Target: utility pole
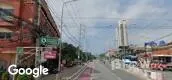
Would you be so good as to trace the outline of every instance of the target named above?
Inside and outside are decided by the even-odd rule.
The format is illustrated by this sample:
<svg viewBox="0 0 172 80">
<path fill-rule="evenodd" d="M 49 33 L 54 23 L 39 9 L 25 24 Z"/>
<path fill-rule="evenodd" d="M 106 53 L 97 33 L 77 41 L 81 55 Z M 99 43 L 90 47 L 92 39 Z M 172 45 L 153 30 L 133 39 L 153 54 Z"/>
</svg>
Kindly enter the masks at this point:
<svg viewBox="0 0 172 80">
<path fill-rule="evenodd" d="M 41 7 L 41 0 L 36 0 L 36 14 L 37 12 L 35 22 L 37 26 L 34 26 L 40 28 L 40 21 Z M 37 63 L 39 62 L 38 58 L 40 57 L 39 45 L 40 47 L 39 41 L 40 35 L 38 35 L 36 39 L 36 47 L 35 60 L 35 67 L 36 67 L 41 63 Z M 36 78 L 36 80 L 40 79 L 38 78 Z"/>
<path fill-rule="evenodd" d="M 61 19 L 60 28 L 61 33 L 60 34 L 60 46 L 59 55 L 58 59 L 59 57 L 58 64 L 58 70 L 60 73 L 61 69 L 61 61 L 62 47 L 62 38 L 63 24 L 63 16 L 64 10 L 65 2 L 63 2 L 62 7 Z"/>
<path fill-rule="evenodd" d="M 82 32 L 82 25 L 80 23 L 79 32 L 79 41 L 78 54 L 78 60 L 80 60 L 81 54 L 80 56 L 81 52 L 80 54 L 81 44 Z"/>
<path fill-rule="evenodd" d="M 84 25 L 83 29 L 83 33 L 84 45 L 83 49 L 84 48 L 83 50 L 86 52 L 87 52 L 87 40 L 86 36 L 87 32 L 86 30 L 86 26 Z M 86 61 L 88 61 L 88 55 L 86 53 Z"/>
<path fill-rule="evenodd" d="M 23 21 L 21 21 L 19 20 L 20 33 L 20 46 L 24 45 L 22 44 L 23 42 Z M 23 10 L 24 0 L 20 0 L 20 17 L 24 17 L 22 16 L 23 14 Z"/>
<path fill-rule="evenodd" d="M 35 19 L 35 22 L 37 26 L 34 26 L 39 28 L 40 27 L 40 13 L 41 13 L 41 5 L 40 5 L 41 4 L 41 0 L 36 0 L 36 12 L 38 13 L 36 14 L 36 19 Z M 39 54 L 38 52 L 40 51 L 37 51 L 37 53 L 35 54 L 35 60 L 36 60 L 36 62 L 35 62 L 35 67 L 38 66 L 38 63 L 37 63 L 37 56 L 40 56 L 40 55 L 38 55 Z M 39 37 L 40 37 L 40 35 L 39 36 L 38 35 L 36 40 L 36 47 L 39 47 L 40 45 L 39 45 Z M 36 56 L 37 55 L 37 56 Z"/>
<path fill-rule="evenodd" d="M 60 34 L 60 48 L 58 58 L 59 58 L 58 62 L 58 66 L 59 76 L 57 73 L 56 78 L 56 80 L 57 80 L 58 77 L 60 77 L 61 66 L 61 62 L 62 48 L 62 43 L 63 45 L 62 40 L 62 35 L 63 27 L 63 23 L 64 9 L 65 5 L 72 2 L 76 1 L 78 0 L 70 0 L 72 1 L 67 1 L 62 3 L 61 11 L 61 15 L 60 28 L 61 33 Z"/>
</svg>

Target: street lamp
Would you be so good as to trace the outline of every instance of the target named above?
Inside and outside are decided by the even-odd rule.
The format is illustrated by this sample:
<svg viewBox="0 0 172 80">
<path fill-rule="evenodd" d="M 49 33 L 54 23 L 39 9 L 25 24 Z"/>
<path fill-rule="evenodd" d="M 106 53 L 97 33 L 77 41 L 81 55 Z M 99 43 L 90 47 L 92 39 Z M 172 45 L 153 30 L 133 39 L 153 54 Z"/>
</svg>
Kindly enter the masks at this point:
<svg viewBox="0 0 172 80">
<path fill-rule="evenodd" d="M 60 73 L 61 69 L 61 61 L 62 47 L 62 33 L 63 25 L 63 21 L 64 7 L 65 5 L 72 2 L 76 1 L 78 0 L 70 0 L 72 1 L 67 1 L 62 3 L 62 7 L 61 11 L 62 9 L 61 16 L 61 21 L 60 26 L 61 24 L 60 31 L 61 31 L 60 38 L 60 42 L 61 40 L 60 45 L 59 58 L 58 70 Z"/>
</svg>

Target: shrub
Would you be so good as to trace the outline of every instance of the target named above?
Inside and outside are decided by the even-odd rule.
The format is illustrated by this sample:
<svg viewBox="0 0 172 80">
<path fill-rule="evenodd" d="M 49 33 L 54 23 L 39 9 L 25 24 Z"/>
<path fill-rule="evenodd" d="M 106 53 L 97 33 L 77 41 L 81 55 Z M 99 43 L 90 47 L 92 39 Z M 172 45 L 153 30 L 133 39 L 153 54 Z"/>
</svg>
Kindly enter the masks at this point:
<svg viewBox="0 0 172 80">
<path fill-rule="evenodd" d="M 24 74 L 26 75 L 19 75 L 17 76 L 17 80 L 30 80 L 28 75 Z"/>
<path fill-rule="evenodd" d="M 0 79 L 4 80 L 8 80 L 9 78 L 8 72 L 4 72 L 3 74 L 2 72 L 2 78 Z"/>
</svg>

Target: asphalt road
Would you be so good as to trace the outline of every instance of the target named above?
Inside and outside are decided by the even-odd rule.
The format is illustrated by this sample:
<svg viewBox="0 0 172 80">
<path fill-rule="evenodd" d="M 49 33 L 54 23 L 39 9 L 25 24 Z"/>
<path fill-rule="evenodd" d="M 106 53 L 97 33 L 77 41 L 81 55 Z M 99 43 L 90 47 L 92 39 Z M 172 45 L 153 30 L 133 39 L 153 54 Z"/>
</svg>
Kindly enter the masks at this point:
<svg viewBox="0 0 172 80">
<path fill-rule="evenodd" d="M 79 65 L 77 66 L 76 66 L 69 68 L 64 69 L 60 74 L 60 75 L 62 79 L 65 78 L 72 76 L 72 75 L 80 69 L 82 68 L 80 67 L 84 67 Z M 41 78 L 39 79 L 42 80 L 56 80 L 56 74 L 50 74 Z M 58 78 L 59 78 L 59 77 L 58 76 Z"/>
<path fill-rule="evenodd" d="M 117 70 L 117 69 L 113 71 L 111 69 L 109 65 L 101 63 L 100 61 L 95 61 L 94 63 L 92 77 L 91 76 L 92 80 L 145 80 L 139 77 L 134 75 L 122 70 Z"/>
</svg>

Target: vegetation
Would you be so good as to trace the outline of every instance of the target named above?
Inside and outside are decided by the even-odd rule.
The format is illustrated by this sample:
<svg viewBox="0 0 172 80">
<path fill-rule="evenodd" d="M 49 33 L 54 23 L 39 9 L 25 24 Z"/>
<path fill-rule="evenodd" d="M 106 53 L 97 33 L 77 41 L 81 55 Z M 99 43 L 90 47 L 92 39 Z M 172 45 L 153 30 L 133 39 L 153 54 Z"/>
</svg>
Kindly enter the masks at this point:
<svg viewBox="0 0 172 80">
<path fill-rule="evenodd" d="M 62 52 L 61 57 L 62 59 L 60 60 L 65 61 L 64 66 L 68 67 L 72 67 L 73 66 L 79 62 L 85 62 L 89 60 L 91 60 L 95 58 L 95 56 L 94 56 L 89 52 L 85 52 L 79 49 L 79 48 L 74 46 L 74 45 L 66 43 L 63 43 L 62 46 Z M 56 73 L 57 71 L 58 63 L 59 59 L 57 54 L 56 58 L 57 57 L 56 59 L 50 59 L 43 63 L 42 64 L 42 65 L 50 70 L 50 74 L 52 71 L 52 73 Z M 80 54 L 80 60 L 78 60 L 78 52 L 80 52 L 79 56 Z"/>
<path fill-rule="evenodd" d="M 30 80 L 29 76 L 25 74 L 26 75 L 19 75 L 17 76 L 17 80 Z"/>
<path fill-rule="evenodd" d="M 63 42 L 62 56 L 62 60 L 66 60 L 67 63 L 71 63 L 69 62 L 74 61 L 78 59 L 78 54 L 79 52 L 80 60 L 80 61 L 85 62 L 87 61 L 96 58 L 89 52 L 84 52 L 77 47 L 73 46 L 72 44 L 64 43 Z"/>
<path fill-rule="evenodd" d="M 2 80 L 8 80 L 9 79 L 9 75 L 8 72 L 4 72 L 3 74 L 2 72 Z"/>
</svg>

